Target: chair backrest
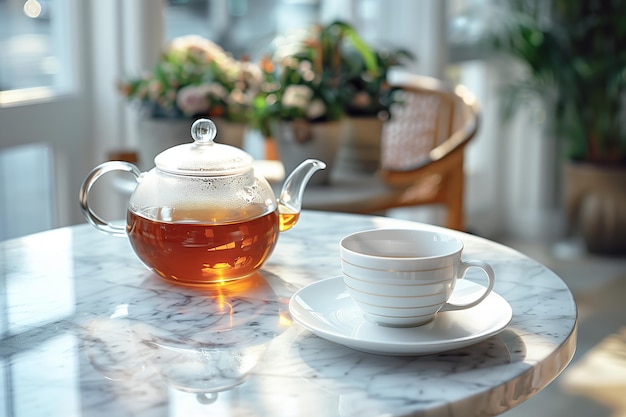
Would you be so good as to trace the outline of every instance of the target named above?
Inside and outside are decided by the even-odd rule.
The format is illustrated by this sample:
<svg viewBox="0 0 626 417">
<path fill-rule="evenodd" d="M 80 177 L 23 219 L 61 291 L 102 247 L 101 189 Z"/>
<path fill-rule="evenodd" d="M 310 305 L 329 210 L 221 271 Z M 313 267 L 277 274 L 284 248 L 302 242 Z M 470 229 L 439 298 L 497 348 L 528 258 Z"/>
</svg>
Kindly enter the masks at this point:
<svg viewBox="0 0 626 417">
<path fill-rule="evenodd" d="M 451 146 L 451 140 L 455 141 L 454 146 L 463 146 L 474 136 L 478 126 L 478 111 L 474 97 L 460 86 L 455 88 L 449 87 L 439 80 L 433 78 L 413 75 L 407 75 L 393 83 L 398 89 L 399 102 L 391 107 L 392 118 L 383 125 L 381 148 L 381 171 L 405 171 L 414 169 L 433 161 L 433 151 Z"/>
</svg>

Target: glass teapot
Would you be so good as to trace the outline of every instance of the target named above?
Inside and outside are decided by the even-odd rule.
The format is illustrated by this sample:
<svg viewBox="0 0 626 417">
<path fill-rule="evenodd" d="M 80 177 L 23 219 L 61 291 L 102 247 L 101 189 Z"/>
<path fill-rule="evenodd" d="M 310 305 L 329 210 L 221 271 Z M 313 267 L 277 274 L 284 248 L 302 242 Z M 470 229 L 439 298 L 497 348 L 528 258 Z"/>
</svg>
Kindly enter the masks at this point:
<svg viewBox="0 0 626 417">
<path fill-rule="evenodd" d="M 249 276 L 261 267 L 273 251 L 279 232 L 288 230 L 297 222 L 301 209 L 302 195 L 307 182 L 316 171 L 326 167 L 322 161 L 309 159 L 301 163 L 288 177 L 277 200 L 267 180 L 255 173 L 252 157 L 241 149 L 214 142 L 218 130 L 210 119 L 199 119 L 192 124 L 191 132 L 194 142 L 180 145 L 167 149 L 155 157 L 155 168 L 143 173 L 133 164 L 121 161 L 108 161 L 94 168 L 83 182 L 80 192 L 80 202 L 82 210 L 89 223 L 101 231 L 114 236 L 128 236 L 135 253 L 148 268 L 167 280 L 186 285 L 202 285 L 235 280 Z M 126 227 L 103 221 L 89 206 L 89 191 L 102 175 L 115 170 L 125 171 L 133 175 L 138 183 L 129 200 Z"/>
</svg>

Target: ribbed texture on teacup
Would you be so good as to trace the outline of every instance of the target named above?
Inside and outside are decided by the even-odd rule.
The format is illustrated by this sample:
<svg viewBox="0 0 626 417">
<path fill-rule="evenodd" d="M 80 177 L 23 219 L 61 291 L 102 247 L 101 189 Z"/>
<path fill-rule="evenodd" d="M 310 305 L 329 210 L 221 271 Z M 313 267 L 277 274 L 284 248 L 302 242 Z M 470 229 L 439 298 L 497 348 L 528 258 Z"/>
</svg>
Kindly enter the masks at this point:
<svg viewBox="0 0 626 417">
<path fill-rule="evenodd" d="M 448 280 L 443 282 L 427 284 L 407 285 L 400 286 L 394 285 L 389 285 L 382 283 L 374 283 L 353 278 L 344 273 L 343 277 L 344 283 L 349 290 L 356 291 L 373 296 L 403 298 L 410 302 L 414 297 L 425 297 L 443 294 L 451 294 L 453 287 L 453 280 Z"/>
<path fill-rule="evenodd" d="M 402 326 L 416 325 L 430 320 L 447 300 L 452 292 L 454 280 L 450 279 L 445 282 L 430 284 L 420 284 L 397 286 L 373 283 L 351 278 L 344 273 L 343 279 L 349 294 L 360 309 L 364 312 L 367 319 L 383 325 Z"/>
<path fill-rule="evenodd" d="M 371 305 L 394 307 L 416 307 L 417 305 L 426 306 L 438 303 L 444 303 L 453 290 L 453 281 L 427 285 L 401 286 L 403 287 L 372 283 L 356 280 L 344 274 L 344 282 L 350 294 L 356 301 L 367 303 Z"/>
<path fill-rule="evenodd" d="M 360 266 L 347 261 L 342 258 L 341 263 L 343 273 L 355 279 L 373 282 L 380 282 L 391 285 L 416 285 L 442 282 L 449 280 L 456 275 L 457 263 L 436 268 L 417 270 L 385 270 Z"/>
</svg>

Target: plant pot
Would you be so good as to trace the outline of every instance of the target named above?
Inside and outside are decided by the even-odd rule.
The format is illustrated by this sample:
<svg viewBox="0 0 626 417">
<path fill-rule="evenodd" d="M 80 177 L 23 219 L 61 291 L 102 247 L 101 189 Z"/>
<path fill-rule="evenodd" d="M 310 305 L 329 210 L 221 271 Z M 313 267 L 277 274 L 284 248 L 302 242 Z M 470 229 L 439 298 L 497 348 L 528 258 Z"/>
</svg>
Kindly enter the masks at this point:
<svg viewBox="0 0 626 417">
<path fill-rule="evenodd" d="M 194 119 L 142 118 L 139 121 L 139 144 L 138 151 L 139 163 L 142 169 L 146 170 L 154 167 L 154 157 L 164 150 L 183 143 L 189 143 L 193 141 L 191 134 L 191 129 Z M 243 145 L 243 138 L 246 127 L 246 123 L 237 123 L 218 118 L 211 118 L 217 128 L 217 135 L 215 141 L 218 143 L 223 143 L 241 148 Z"/>
<path fill-rule="evenodd" d="M 565 167 L 565 201 L 568 219 L 571 228 L 581 232 L 588 252 L 595 254 L 608 255 L 626 255 L 626 186 L 626 167 L 608 167 L 591 164 L 579 163 L 568 163 Z"/>
<path fill-rule="evenodd" d="M 331 122 L 310 123 L 302 121 L 288 122 L 281 121 L 272 123 L 271 128 L 272 135 L 276 141 L 280 158 L 284 166 L 286 175 L 293 171 L 302 161 L 311 158 L 318 159 L 326 163 L 326 169 L 317 172 L 309 181 L 310 185 L 330 184 L 330 178 L 340 141 L 341 133 L 341 122 Z"/>
<path fill-rule="evenodd" d="M 243 148 L 244 137 L 247 129 L 247 124 L 242 122 L 232 122 L 224 119 L 216 118 L 210 118 L 215 124 L 217 128 L 217 134 L 215 142 L 234 146 L 239 148 Z"/>
<path fill-rule="evenodd" d="M 354 176 L 371 175 L 375 174 L 380 165 L 382 121 L 377 117 L 373 116 L 371 117 L 348 117 L 343 120 L 342 125 L 342 131 L 340 145 L 335 162 L 334 171 L 340 176 Z"/>
</svg>

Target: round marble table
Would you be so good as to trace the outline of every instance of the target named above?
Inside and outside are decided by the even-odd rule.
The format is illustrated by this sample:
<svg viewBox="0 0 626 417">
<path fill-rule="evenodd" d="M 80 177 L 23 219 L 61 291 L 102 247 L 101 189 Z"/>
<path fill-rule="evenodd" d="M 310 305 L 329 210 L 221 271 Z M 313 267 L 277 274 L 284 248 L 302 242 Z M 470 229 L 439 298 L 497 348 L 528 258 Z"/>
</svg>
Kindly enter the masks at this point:
<svg viewBox="0 0 626 417">
<path fill-rule="evenodd" d="M 464 257 L 488 260 L 498 274 L 495 289 L 513 308 L 512 322 L 500 333 L 478 344 L 433 355 L 396 357 L 359 352 L 318 337 L 291 320 L 287 303 L 296 290 L 322 279 L 341 275 L 337 243 L 342 236 L 358 230 L 383 227 L 435 228 L 411 222 L 378 217 L 304 211 L 296 228 L 281 234 L 276 250 L 259 274 L 235 284 L 203 290 L 173 286 L 158 279 L 139 262 L 126 239 L 106 236 L 87 225 L 58 229 L 0 243 L 0 303 L 2 334 L 0 349 L 3 415 L 20 417 L 35 416 L 188 416 L 192 415 L 239 416 L 359 416 L 494 416 L 531 397 L 554 379 L 568 364 L 575 350 L 577 313 L 572 295 L 561 279 L 542 265 L 509 248 L 474 236 L 458 233 L 465 244 Z"/>
</svg>

